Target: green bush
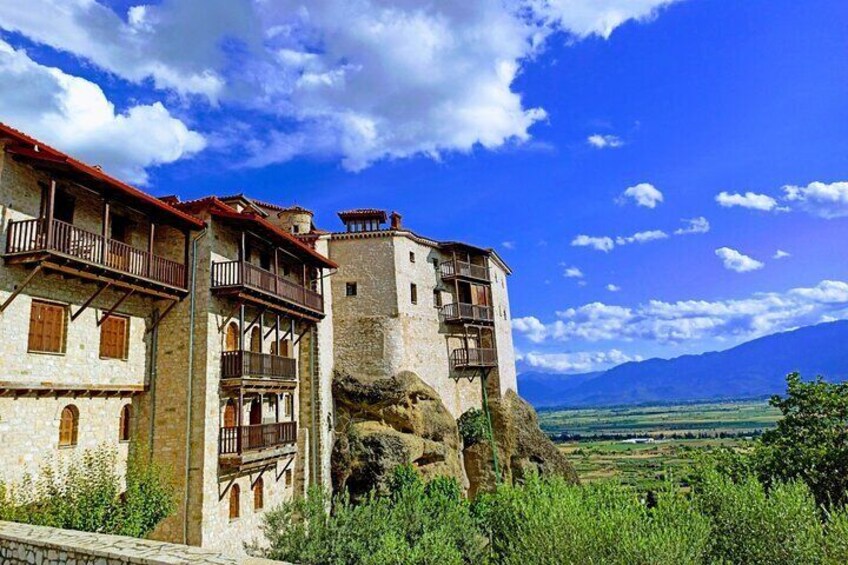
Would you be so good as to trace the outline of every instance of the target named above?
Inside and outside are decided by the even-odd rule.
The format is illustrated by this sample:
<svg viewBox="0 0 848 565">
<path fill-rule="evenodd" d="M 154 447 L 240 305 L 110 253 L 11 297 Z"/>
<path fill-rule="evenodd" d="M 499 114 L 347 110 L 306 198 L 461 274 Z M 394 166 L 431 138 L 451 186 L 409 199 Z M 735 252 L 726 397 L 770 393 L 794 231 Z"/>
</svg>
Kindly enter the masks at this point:
<svg viewBox="0 0 848 565">
<path fill-rule="evenodd" d="M 487 432 L 488 428 L 485 414 L 481 409 L 471 408 L 462 414 L 457 422 L 461 438 L 462 437 L 465 448 L 487 439 Z"/>
<path fill-rule="evenodd" d="M 11 486 L 0 485 L 0 519 L 75 530 L 107 533 L 137 537 L 144 537 L 162 520 L 174 511 L 175 503 L 172 489 L 166 483 L 163 472 L 158 466 L 147 463 L 139 453 L 128 460 L 125 491 L 121 493 L 115 452 L 104 447 L 84 451 L 80 457 L 71 459 L 66 464 L 44 463 L 36 480 L 26 477 L 20 484 Z"/>
</svg>

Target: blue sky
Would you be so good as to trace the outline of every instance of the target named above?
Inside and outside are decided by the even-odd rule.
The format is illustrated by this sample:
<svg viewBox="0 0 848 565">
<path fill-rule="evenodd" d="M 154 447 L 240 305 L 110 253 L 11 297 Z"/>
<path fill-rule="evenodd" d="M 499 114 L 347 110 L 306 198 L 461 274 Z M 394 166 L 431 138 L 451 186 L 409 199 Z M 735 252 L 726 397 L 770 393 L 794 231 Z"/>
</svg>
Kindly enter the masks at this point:
<svg viewBox="0 0 848 565">
<path fill-rule="evenodd" d="M 510 282 L 515 341 L 521 368 L 570 373 L 593 370 L 628 360 L 725 348 L 758 335 L 848 316 L 848 269 L 844 241 L 848 241 L 848 4 L 840 1 L 584 0 L 435 3 L 424 9 L 409 1 L 282 1 L 272 8 L 245 0 L 152 3 L 33 0 L 25 6 L 0 2 L 0 118 L 159 194 L 179 193 L 183 198 L 243 191 L 259 198 L 311 207 L 321 227 L 337 228 L 336 210 L 364 205 L 400 210 L 408 226 L 429 236 L 494 246 L 515 270 Z"/>
</svg>

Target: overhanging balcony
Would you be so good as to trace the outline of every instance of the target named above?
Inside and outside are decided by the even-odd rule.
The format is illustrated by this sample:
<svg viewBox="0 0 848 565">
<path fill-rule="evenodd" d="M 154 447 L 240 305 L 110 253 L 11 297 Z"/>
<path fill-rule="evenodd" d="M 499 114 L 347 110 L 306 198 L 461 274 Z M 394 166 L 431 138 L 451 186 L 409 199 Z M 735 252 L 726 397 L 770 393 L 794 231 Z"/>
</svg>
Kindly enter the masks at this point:
<svg viewBox="0 0 848 565">
<path fill-rule="evenodd" d="M 10 222 L 8 227 L 5 259 L 7 263 L 42 263 L 46 268 L 97 280 L 107 280 L 119 286 L 129 286 L 141 292 L 167 296 L 184 294 L 187 290 L 185 265 L 157 256 L 149 251 L 138 249 L 124 243 L 87 231 L 68 223 L 54 219 L 51 223 L 42 218 Z"/>
<path fill-rule="evenodd" d="M 259 267 L 243 261 L 213 262 L 212 269 L 212 289 L 219 293 L 239 294 L 246 298 L 253 298 L 267 306 L 277 306 L 290 313 L 315 318 L 322 318 L 324 312 L 323 295 Z"/>
<path fill-rule="evenodd" d="M 242 386 L 246 388 L 270 390 L 280 388 L 291 388 L 295 385 L 297 378 L 297 364 L 295 359 L 276 355 L 240 350 L 223 352 L 221 358 L 221 372 L 222 386 Z"/>
<path fill-rule="evenodd" d="M 488 266 L 452 259 L 441 263 L 440 268 L 442 279 L 449 279 L 460 278 L 485 282 L 490 282 L 490 276 Z"/>
<path fill-rule="evenodd" d="M 451 351 L 450 360 L 451 368 L 455 371 L 493 368 L 497 367 L 497 353 L 495 349 L 491 348 L 462 348 Z"/>
<path fill-rule="evenodd" d="M 441 310 L 442 317 L 446 323 L 470 323 L 491 324 L 494 320 L 492 307 L 491 306 L 462 303 L 454 303 L 444 305 Z"/>
<path fill-rule="evenodd" d="M 254 465 L 262 465 L 273 459 L 293 454 L 296 450 L 297 434 L 297 422 L 277 422 L 265 424 L 221 427 L 219 434 L 219 458 L 222 466 L 244 469 Z"/>
</svg>

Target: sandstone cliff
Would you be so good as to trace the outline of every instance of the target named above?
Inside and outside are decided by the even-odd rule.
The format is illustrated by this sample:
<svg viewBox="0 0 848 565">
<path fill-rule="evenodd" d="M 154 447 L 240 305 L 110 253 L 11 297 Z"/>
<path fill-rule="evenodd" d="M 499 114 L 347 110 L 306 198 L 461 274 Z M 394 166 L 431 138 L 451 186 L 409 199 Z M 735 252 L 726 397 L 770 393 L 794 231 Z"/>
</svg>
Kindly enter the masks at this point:
<svg viewBox="0 0 848 565">
<path fill-rule="evenodd" d="M 445 475 L 456 478 L 472 494 L 493 488 L 495 483 L 490 445 L 485 441 L 463 449 L 456 421 L 445 407 L 437 393 L 412 372 L 404 372 L 388 377 L 355 377 L 336 374 L 333 385 L 337 426 L 337 440 L 333 452 L 333 486 L 337 492 L 346 488 L 354 500 L 373 489 L 384 489 L 393 468 L 410 462 L 426 477 Z M 566 459 L 539 429 L 535 411 L 511 390 L 505 397 L 490 402 L 494 432 L 497 444 L 502 478 L 507 481 L 520 481 L 531 468 L 541 474 L 558 474 L 576 481 L 576 474 Z"/>
</svg>

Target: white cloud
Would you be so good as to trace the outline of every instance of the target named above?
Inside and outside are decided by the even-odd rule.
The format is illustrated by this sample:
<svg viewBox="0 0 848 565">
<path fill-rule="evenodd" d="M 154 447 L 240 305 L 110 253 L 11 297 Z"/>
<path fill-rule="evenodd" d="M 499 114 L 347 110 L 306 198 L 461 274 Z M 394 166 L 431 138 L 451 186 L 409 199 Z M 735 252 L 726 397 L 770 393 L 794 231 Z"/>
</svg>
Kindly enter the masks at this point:
<svg viewBox="0 0 848 565">
<path fill-rule="evenodd" d="M 571 246 L 584 247 L 591 247 L 600 251 L 608 252 L 614 248 L 615 244 L 611 238 L 606 236 L 598 237 L 590 236 L 581 234 L 575 237 L 571 242 Z"/>
<path fill-rule="evenodd" d="M 619 292 L 621 289 L 621 287 L 611 283 L 607 285 L 606 284 L 606 289 L 611 292 Z"/>
<path fill-rule="evenodd" d="M 644 243 L 668 238 L 668 234 L 660 230 L 650 230 L 646 231 L 638 232 L 630 236 L 624 237 L 621 236 L 617 237 L 615 243 L 620 246 L 636 243 Z"/>
<path fill-rule="evenodd" d="M 783 187 L 786 200 L 797 204 L 803 210 L 813 215 L 828 219 L 848 216 L 848 181 L 831 183 L 811 182 L 806 187 L 789 185 Z"/>
<path fill-rule="evenodd" d="M 686 227 L 675 230 L 675 235 L 680 235 L 699 234 L 708 233 L 710 230 L 710 225 L 707 219 L 703 217 L 698 217 L 694 218 L 681 220 L 686 223 Z"/>
<path fill-rule="evenodd" d="M 618 136 L 612 135 L 592 134 L 587 139 L 587 143 L 592 146 L 599 149 L 608 148 L 617 148 L 623 146 L 624 143 Z"/>
<path fill-rule="evenodd" d="M 99 86 L 84 79 L 67 74 L 58 69 L 37 64 L 24 51 L 15 49 L 0 40 L 0 81 L 4 85 L 0 92 L 0 119 L 76 157 L 101 166 L 107 171 L 125 180 L 144 184 L 147 179 L 146 168 L 173 162 L 202 150 L 206 143 L 202 135 L 189 129 L 182 121 L 173 117 L 161 103 L 131 106 L 126 112 L 118 113 Z"/>
<path fill-rule="evenodd" d="M 664 198 L 662 192 L 649 183 L 640 183 L 626 189 L 618 199 L 619 204 L 626 202 L 628 198 L 634 201 L 637 205 L 653 209 L 660 203 L 662 203 Z"/>
<path fill-rule="evenodd" d="M 502 246 L 506 249 L 511 250 L 515 249 L 516 245 L 517 244 L 513 241 L 504 241 L 503 243 L 502 241 Z"/>
<path fill-rule="evenodd" d="M 752 271 L 760 269 L 764 267 L 764 263 L 741 253 L 737 250 L 727 247 L 722 247 L 715 250 L 715 254 L 721 259 L 725 268 L 739 273 Z"/>
<path fill-rule="evenodd" d="M 490 149 L 530 140 L 530 127 L 546 118 L 544 109 L 526 106 L 513 84 L 524 66 L 561 30 L 577 39 L 593 35 L 607 37 L 624 22 L 649 20 L 671 0 L 522 0 L 421 3 L 402 0 L 281 0 L 277 3 L 246 0 L 189 0 L 138 5 L 121 14 L 96 0 L 31 0 L 6 3 L 0 13 L 0 28 L 79 57 L 101 70 L 131 82 L 177 93 L 189 107 L 203 99 L 211 105 L 234 106 L 260 114 L 262 126 L 246 134 L 247 165 L 261 166 L 305 155 L 341 160 L 346 169 L 359 170 L 378 160 L 423 155 L 436 158 L 450 152 L 467 152 L 479 147 Z"/>
<path fill-rule="evenodd" d="M 715 198 L 716 202 L 723 207 L 740 207 L 764 211 L 785 211 L 785 208 L 779 207 L 777 200 L 767 195 L 748 192 L 741 194 L 722 191 Z"/>
<path fill-rule="evenodd" d="M 550 372 L 567 373 L 580 373 L 594 371 L 607 368 L 627 362 L 634 361 L 641 361 L 642 357 L 638 355 L 630 356 L 617 349 L 605 351 L 563 353 L 546 353 L 532 352 L 516 354 L 516 360 L 534 369 Z"/>
<path fill-rule="evenodd" d="M 566 267 L 564 271 L 564 276 L 567 278 L 582 278 L 585 276 L 580 269 L 576 267 Z"/>
<path fill-rule="evenodd" d="M 783 250 L 778 249 L 773 256 L 773 259 L 779 260 L 780 259 L 791 257 L 790 253 Z"/>
<path fill-rule="evenodd" d="M 513 321 L 513 330 L 535 343 L 550 341 L 570 341 L 647 340 L 662 343 L 674 343 L 711 338 L 742 340 L 829 320 L 848 318 L 848 282 L 826 280 L 813 287 L 801 287 L 782 292 L 757 293 L 748 298 L 716 301 L 694 300 L 667 302 L 656 300 L 631 308 L 596 302 L 558 312 L 555 321 L 545 323 L 532 316 Z"/>
</svg>

